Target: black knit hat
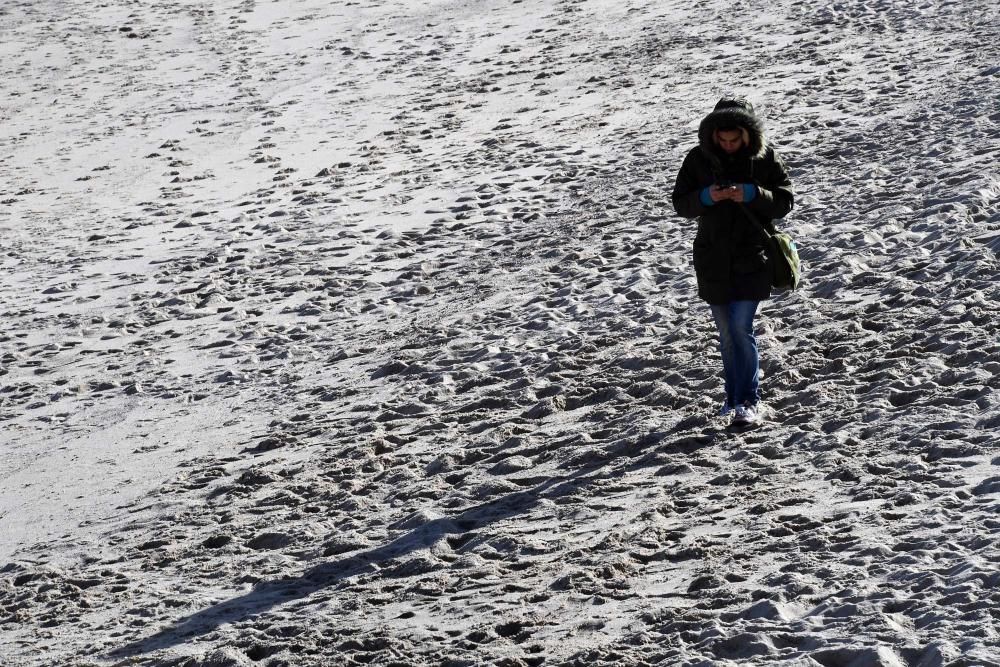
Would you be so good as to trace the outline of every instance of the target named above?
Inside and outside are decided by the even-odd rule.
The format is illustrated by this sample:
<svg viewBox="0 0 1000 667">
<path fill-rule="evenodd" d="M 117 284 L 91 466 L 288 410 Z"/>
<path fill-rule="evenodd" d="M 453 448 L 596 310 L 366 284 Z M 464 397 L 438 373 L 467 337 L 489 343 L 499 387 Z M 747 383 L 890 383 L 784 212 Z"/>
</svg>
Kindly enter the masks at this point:
<svg viewBox="0 0 1000 667">
<path fill-rule="evenodd" d="M 752 104 L 748 99 L 741 97 L 724 97 L 714 106 L 714 111 L 718 111 L 722 109 L 731 108 L 741 109 L 751 115 L 754 115 L 754 108 Z"/>
</svg>

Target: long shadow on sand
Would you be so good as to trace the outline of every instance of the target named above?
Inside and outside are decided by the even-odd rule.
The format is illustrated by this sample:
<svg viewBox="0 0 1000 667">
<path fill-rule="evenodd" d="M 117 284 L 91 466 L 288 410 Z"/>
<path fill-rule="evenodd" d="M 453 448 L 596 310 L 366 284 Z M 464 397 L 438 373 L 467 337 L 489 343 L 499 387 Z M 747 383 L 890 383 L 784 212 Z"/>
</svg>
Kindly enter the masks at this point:
<svg viewBox="0 0 1000 667">
<path fill-rule="evenodd" d="M 145 639 L 133 642 L 110 653 L 111 658 L 120 658 L 177 646 L 191 638 L 207 634 L 222 625 L 241 622 L 266 612 L 274 607 L 305 597 L 348 578 L 375 571 L 377 566 L 417 550 L 429 547 L 450 535 L 463 534 L 528 511 L 542 500 L 572 494 L 599 479 L 610 476 L 607 472 L 588 475 L 595 468 L 585 468 L 570 475 L 552 478 L 528 490 L 512 493 L 498 500 L 472 507 L 455 516 L 430 520 L 388 544 L 335 562 L 324 563 L 307 570 L 297 578 L 264 582 L 246 594 L 220 603 L 178 620 L 168 627 Z"/>
</svg>

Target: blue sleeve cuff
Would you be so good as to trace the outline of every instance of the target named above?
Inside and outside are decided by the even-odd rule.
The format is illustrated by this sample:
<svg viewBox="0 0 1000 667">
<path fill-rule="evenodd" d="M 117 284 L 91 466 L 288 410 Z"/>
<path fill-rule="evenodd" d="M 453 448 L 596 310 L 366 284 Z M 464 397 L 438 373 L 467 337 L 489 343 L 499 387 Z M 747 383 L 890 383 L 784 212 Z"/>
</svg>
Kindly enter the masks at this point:
<svg viewBox="0 0 1000 667">
<path fill-rule="evenodd" d="M 707 207 L 713 206 L 715 202 L 711 199 L 709 187 L 706 187 L 700 191 L 700 200 L 703 205 Z"/>
<path fill-rule="evenodd" d="M 752 201 L 756 198 L 757 194 L 757 189 L 755 185 L 748 183 L 742 184 L 743 192 L 743 199 L 744 203 L 748 203 Z"/>
</svg>

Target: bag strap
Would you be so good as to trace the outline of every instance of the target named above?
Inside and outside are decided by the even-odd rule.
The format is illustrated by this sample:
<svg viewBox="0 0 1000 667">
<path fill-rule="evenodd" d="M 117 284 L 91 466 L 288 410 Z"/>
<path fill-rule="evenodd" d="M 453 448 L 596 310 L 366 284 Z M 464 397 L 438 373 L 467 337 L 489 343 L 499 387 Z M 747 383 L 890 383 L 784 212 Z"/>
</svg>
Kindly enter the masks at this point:
<svg viewBox="0 0 1000 667">
<path fill-rule="evenodd" d="M 766 228 L 756 215 L 742 202 L 738 204 L 738 205 L 746 217 L 753 223 L 756 228 L 763 236 L 766 244 L 773 236 Z"/>
</svg>

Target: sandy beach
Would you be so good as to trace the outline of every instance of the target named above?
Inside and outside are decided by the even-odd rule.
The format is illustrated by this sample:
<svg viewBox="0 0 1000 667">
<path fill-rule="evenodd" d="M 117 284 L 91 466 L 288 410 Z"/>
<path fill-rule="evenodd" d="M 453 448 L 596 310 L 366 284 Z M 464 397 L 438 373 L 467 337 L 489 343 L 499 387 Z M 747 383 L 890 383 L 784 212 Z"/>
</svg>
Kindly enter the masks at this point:
<svg viewBox="0 0 1000 667">
<path fill-rule="evenodd" d="M 9 667 L 643 666 L 1000 667 L 1000 37 L 1000 9 L 990 0 L 864 1 L 441 0 L 424 2 L 39 0 L 0 4 L 0 532 L 0 666 Z M 726 92 L 748 96 L 791 171 L 797 205 L 780 226 L 796 239 L 805 267 L 805 284 L 763 304 L 759 324 L 766 422 L 737 431 L 715 413 L 724 396 L 715 326 L 696 290 L 690 252 L 696 224 L 673 213 L 669 191 L 701 119 Z"/>
</svg>

